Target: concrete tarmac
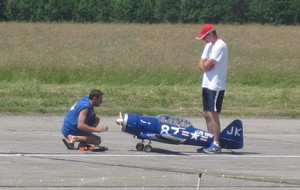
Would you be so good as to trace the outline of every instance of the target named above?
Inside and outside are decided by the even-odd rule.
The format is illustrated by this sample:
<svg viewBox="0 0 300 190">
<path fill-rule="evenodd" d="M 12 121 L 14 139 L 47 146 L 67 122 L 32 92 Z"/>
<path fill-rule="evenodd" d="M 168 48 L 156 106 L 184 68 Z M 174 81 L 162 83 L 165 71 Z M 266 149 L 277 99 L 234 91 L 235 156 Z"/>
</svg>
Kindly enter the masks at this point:
<svg viewBox="0 0 300 190">
<path fill-rule="evenodd" d="M 241 118 L 244 124 L 244 148 L 236 151 L 224 150 L 222 154 L 210 155 L 195 152 L 199 147 L 183 145 L 174 145 L 152 142 L 153 152 L 148 153 L 138 151 L 134 148 L 140 140 L 134 139 L 131 135 L 123 133 L 115 123 L 116 117 L 109 117 L 105 116 L 101 118 L 101 125 L 106 125 L 110 127 L 108 132 L 98 134 L 102 137 L 103 145 L 110 149 L 105 152 L 90 152 L 74 150 L 68 150 L 62 142 L 60 132 L 63 116 L 47 116 L 33 115 L 29 116 L 13 115 L 0 115 L 0 189 L 120 189 L 226 189 L 230 190 L 245 189 L 300 189 L 300 119 L 257 119 Z M 206 130 L 204 119 L 200 118 L 184 118 L 190 120 L 195 127 Z M 234 118 L 220 118 L 224 129 Z"/>
</svg>

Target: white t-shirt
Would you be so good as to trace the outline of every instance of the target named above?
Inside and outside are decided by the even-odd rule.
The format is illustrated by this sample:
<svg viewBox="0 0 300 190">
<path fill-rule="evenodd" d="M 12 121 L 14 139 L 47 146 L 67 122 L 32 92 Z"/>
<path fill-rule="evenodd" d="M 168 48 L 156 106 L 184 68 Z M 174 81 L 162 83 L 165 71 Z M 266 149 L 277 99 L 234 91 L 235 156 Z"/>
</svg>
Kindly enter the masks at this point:
<svg viewBox="0 0 300 190">
<path fill-rule="evenodd" d="M 220 90 L 225 90 L 226 88 L 227 69 L 228 63 L 228 49 L 226 44 L 223 40 L 219 39 L 214 43 L 207 43 L 203 51 L 201 58 L 206 59 L 210 58 L 215 60 L 216 61 L 214 66 L 210 71 L 204 72 L 202 82 L 202 88 L 206 88 L 217 91 Z"/>
</svg>

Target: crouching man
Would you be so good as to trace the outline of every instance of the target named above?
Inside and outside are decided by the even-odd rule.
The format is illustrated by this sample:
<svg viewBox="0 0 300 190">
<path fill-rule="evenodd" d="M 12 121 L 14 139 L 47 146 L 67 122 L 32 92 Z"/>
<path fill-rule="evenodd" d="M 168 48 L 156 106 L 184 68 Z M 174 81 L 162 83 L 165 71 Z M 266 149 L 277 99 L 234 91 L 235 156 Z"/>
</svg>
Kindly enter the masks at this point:
<svg viewBox="0 0 300 190">
<path fill-rule="evenodd" d="M 98 107 L 102 104 L 102 99 L 103 93 L 99 90 L 95 89 L 90 92 L 89 96 L 85 96 L 79 99 L 71 108 L 66 114 L 62 127 L 61 131 L 64 136 L 63 141 L 68 149 L 72 149 L 89 150 L 89 147 L 91 147 L 91 151 L 103 151 L 107 149 L 106 147 L 100 147 L 101 141 L 101 137 L 92 133 L 97 133 L 104 132 L 108 131 L 108 126 L 101 126 L 97 127 L 100 122 L 100 116 L 96 115 L 94 111 L 94 107 Z M 78 149 L 74 147 L 75 142 L 79 142 Z M 93 146 L 89 146 L 92 144 Z"/>
</svg>

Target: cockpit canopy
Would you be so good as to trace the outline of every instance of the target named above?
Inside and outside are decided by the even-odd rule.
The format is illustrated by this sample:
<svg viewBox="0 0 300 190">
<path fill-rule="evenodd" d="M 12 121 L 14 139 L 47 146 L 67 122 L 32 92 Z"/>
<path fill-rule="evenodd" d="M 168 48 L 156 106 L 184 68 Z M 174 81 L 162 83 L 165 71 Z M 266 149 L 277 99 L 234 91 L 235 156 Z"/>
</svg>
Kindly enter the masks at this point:
<svg viewBox="0 0 300 190">
<path fill-rule="evenodd" d="M 174 116 L 172 116 L 164 114 L 159 114 L 161 115 L 157 115 L 156 118 L 162 123 L 164 123 L 174 125 L 180 127 L 186 128 L 187 127 L 192 126 L 192 123 L 190 121 Z"/>
</svg>

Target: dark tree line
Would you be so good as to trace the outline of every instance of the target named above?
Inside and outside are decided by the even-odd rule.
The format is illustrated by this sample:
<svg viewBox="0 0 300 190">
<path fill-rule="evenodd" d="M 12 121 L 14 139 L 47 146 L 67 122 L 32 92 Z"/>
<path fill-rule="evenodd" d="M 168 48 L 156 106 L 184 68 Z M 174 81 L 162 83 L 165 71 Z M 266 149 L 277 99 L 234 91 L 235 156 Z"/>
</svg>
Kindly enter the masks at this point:
<svg viewBox="0 0 300 190">
<path fill-rule="evenodd" d="M 38 22 L 92 22 L 109 23 L 113 22 L 118 23 L 203 23 L 208 22 L 217 24 L 218 23 L 234 24 L 255 23 L 281 25 L 298 25 L 300 20 L 300 0 L 0 0 L 0 21 Z"/>
</svg>

